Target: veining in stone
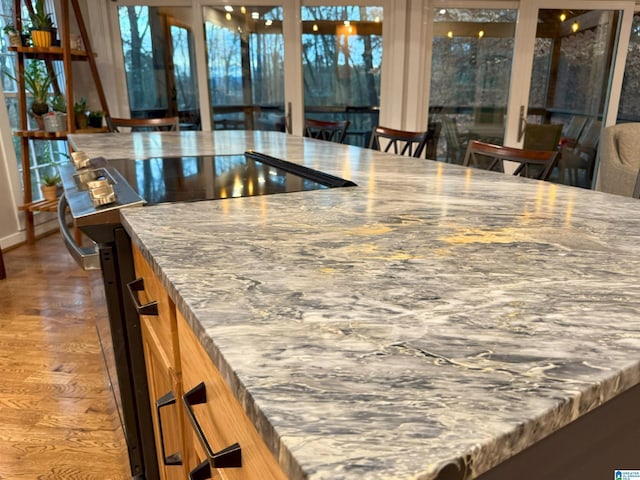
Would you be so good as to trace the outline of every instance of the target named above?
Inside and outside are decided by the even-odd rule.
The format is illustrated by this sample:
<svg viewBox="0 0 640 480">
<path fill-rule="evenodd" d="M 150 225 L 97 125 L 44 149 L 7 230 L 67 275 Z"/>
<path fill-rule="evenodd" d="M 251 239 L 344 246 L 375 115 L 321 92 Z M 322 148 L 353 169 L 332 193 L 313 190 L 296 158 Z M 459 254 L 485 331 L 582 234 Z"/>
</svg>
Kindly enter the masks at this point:
<svg viewBox="0 0 640 480">
<path fill-rule="evenodd" d="M 433 162 L 265 132 L 195 133 L 142 137 L 143 148 L 132 138 L 107 151 L 105 136 L 71 136 L 87 153 L 120 157 L 202 153 L 238 153 L 251 148 L 355 181 L 359 187 L 128 209 L 122 212 L 123 222 L 180 309 L 274 451 L 281 451 L 281 463 L 309 479 L 434 479 L 442 468 L 460 470 L 462 479 L 475 477 L 640 382 L 640 296 L 637 285 L 640 268 L 640 205 L 637 200 Z"/>
</svg>

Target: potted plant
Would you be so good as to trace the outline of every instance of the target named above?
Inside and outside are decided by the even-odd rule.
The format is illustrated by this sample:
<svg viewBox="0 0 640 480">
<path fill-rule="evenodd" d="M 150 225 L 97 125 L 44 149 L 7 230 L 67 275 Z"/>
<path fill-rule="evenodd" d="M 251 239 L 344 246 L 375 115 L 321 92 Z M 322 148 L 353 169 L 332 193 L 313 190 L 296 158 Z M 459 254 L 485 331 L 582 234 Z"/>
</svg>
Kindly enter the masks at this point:
<svg viewBox="0 0 640 480">
<path fill-rule="evenodd" d="M 32 24 L 32 29 L 31 34 L 34 47 L 50 47 L 52 42 L 52 30 L 54 26 L 51 14 L 47 13 L 45 9 L 45 0 L 36 0 L 33 11 L 30 15 L 30 19 Z"/>
<path fill-rule="evenodd" d="M 22 46 L 22 40 L 20 32 L 15 28 L 13 24 L 7 24 L 3 29 L 4 33 L 8 36 L 9 44 L 12 47 L 17 47 Z"/>
<path fill-rule="evenodd" d="M 56 200 L 57 198 L 58 187 L 61 182 L 61 177 L 57 170 L 56 166 L 51 162 L 46 169 L 48 170 L 40 174 L 40 186 L 43 196 L 45 200 Z"/>
<path fill-rule="evenodd" d="M 53 132 L 65 131 L 67 127 L 66 100 L 62 94 L 56 94 L 51 101 L 51 109 L 44 117 L 44 122 L 45 130 Z"/>
<path fill-rule="evenodd" d="M 44 130 L 44 124 L 42 116 L 49 111 L 48 98 L 49 100 L 49 89 L 51 85 L 51 79 L 46 69 L 41 61 L 36 60 L 32 60 L 25 65 L 23 77 L 25 88 L 27 92 L 31 97 L 32 101 L 30 107 L 30 113 L 36 120 L 40 129 Z M 5 70 L 5 74 L 15 81 L 18 80 Z"/>
<path fill-rule="evenodd" d="M 75 123 L 77 129 L 86 129 L 88 125 L 88 120 L 87 109 L 86 98 L 83 97 L 76 101 L 74 105 Z"/>
<path fill-rule="evenodd" d="M 101 128 L 102 126 L 103 121 L 104 113 L 103 111 L 91 111 L 89 112 L 88 123 L 89 127 L 97 128 Z"/>
</svg>

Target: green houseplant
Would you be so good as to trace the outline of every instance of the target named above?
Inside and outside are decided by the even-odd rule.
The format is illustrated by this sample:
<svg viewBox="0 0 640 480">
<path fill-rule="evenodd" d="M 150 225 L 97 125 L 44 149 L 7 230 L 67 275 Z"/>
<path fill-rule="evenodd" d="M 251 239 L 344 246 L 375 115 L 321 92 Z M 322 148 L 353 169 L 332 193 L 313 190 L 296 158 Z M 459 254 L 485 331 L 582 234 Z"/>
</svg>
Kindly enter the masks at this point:
<svg viewBox="0 0 640 480">
<path fill-rule="evenodd" d="M 46 166 L 46 170 L 40 173 L 40 186 L 43 196 L 47 200 L 56 200 L 57 196 L 58 186 L 61 182 L 61 178 L 56 166 L 52 162 Z"/>
<path fill-rule="evenodd" d="M 35 116 L 39 116 L 47 113 L 49 110 L 48 100 L 49 96 L 49 91 L 51 84 L 51 79 L 46 69 L 41 61 L 32 61 L 25 67 L 24 76 L 25 88 L 32 97 L 31 110 Z"/>
<path fill-rule="evenodd" d="M 90 127 L 97 128 L 101 128 L 102 126 L 103 121 L 104 113 L 103 111 L 90 111 L 89 113 L 88 122 L 88 126 Z"/>
<path fill-rule="evenodd" d="M 51 102 L 51 107 L 54 111 L 62 113 L 66 113 L 66 101 L 64 96 L 60 94 L 54 96 Z"/>
<path fill-rule="evenodd" d="M 54 26 L 51 14 L 46 12 L 44 0 L 36 0 L 33 11 L 30 15 L 30 19 L 32 24 L 32 33 L 31 31 L 33 45 L 36 47 L 50 47 L 52 40 L 52 30 Z"/>
<path fill-rule="evenodd" d="M 51 84 L 51 79 L 42 61 L 34 60 L 30 60 L 25 66 L 23 77 L 25 89 L 31 97 L 30 113 L 36 120 L 40 129 L 43 129 L 42 119 L 42 115 L 46 114 L 49 110 L 48 100 L 49 98 L 49 91 Z M 5 70 L 5 74 L 17 82 L 15 77 Z"/>
<path fill-rule="evenodd" d="M 77 129 L 86 129 L 88 125 L 88 119 L 86 98 L 83 97 L 74 103 L 75 124 Z"/>
<path fill-rule="evenodd" d="M 22 46 L 22 41 L 20 32 L 15 28 L 13 24 L 8 24 L 2 29 L 7 36 L 9 41 L 9 45 L 12 47 L 17 47 Z"/>
<path fill-rule="evenodd" d="M 51 109 L 44 117 L 44 122 L 45 130 L 53 132 L 61 131 L 65 131 L 67 127 L 66 100 L 62 94 L 56 94 L 51 101 Z"/>
</svg>

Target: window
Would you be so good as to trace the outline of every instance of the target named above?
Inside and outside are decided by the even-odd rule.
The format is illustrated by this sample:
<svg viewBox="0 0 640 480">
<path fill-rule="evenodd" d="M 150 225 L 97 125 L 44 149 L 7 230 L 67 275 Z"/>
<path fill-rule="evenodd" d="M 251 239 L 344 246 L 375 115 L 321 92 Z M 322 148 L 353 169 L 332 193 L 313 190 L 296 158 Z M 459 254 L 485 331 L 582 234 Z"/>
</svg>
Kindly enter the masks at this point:
<svg viewBox="0 0 640 480">
<path fill-rule="evenodd" d="M 49 141 L 29 140 L 30 144 L 29 152 L 30 156 L 29 162 L 31 173 L 31 196 L 35 201 L 43 197 L 39 188 L 41 176 L 51 172 L 50 164 L 64 162 L 68 153 L 67 141 Z M 0 65 L 3 90 L 9 119 L 12 129 L 19 129 L 19 119 L 17 93 L 17 84 L 14 79 L 16 74 L 16 61 L 15 54 L 8 51 L 7 35 L 2 35 L 0 54 Z M 13 10 L 14 2 L 9 0 L 1 0 L 0 5 L 0 17 L 2 28 L 7 25 L 13 24 Z M 64 75 L 61 66 L 54 63 L 52 65 L 53 70 L 56 74 L 57 82 L 60 89 L 64 88 Z M 19 137 L 12 137 L 17 159 L 21 158 L 21 145 Z M 28 23 L 29 14 L 25 6 L 21 13 L 24 23 Z M 33 129 L 37 128 L 36 122 L 29 116 L 28 123 L 28 128 Z M 47 11 L 54 12 L 53 3 L 47 0 L 46 5 Z M 25 67 L 32 62 L 42 62 L 42 60 L 25 60 Z M 22 162 L 18 160 L 18 170 L 22 175 Z M 26 103 L 29 105 L 29 98 Z"/>
<path fill-rule="evenodd" d="M 509 88 L 517 10 L 507 10 L 437 8 L 434 13 L 434 36 L 432 50 L 430 117 L 441 122 L 446 144 L 446 151 L 439 152 L 439 157 L 453 163 L 461 163 L 466 147 L 465 141 L 472 138 L 503 144 L 504 124 Z"/>
<path fill-rule="evenodd" d="M 119 7 L 119 17 L 125 66 L 125 70 L 128 88 L 130 109 L 132 117 L 159 117 L 168 115 L 168 95 L 166 83 L 165 72 L 164 44 L 159 17 L 159 13 L 157 8 L 142 6 Z"/>
<path fill-rule="evenodd" d="M 132 118 L 152 118 L 168 116 L 180 116 L 180 129 L 200 129 L 200 119 L 193 35 L 189 27 L 191 8 L 172 7 L 124 6 L 118 8 L 125 71 L 128 88 L 130 113 Z"/>
<path fill-rule="evenodd" d="M 282 30 L 283 11 L 281 7 L 262 6 L 258 7 L 247 6 L 239 7 L 204 7 L 204 13 L 210 100 L 212 105 L 213 125 L 214 129 L 285 130 L 284 111 L 284 40 Z"/>
<path fill-rule="evenodd" d="M 346 143 L 364 146 L 368 145 L 370 132 L 378 122 L 378 111 L 380 95 L 380 78 L 382 62 L 382 34 L 383 8 L 379 6 L 303 6 L 301 13 L 303 24 L 302 44 L 305 116 L 321 120 L 349 120 L 351 124 L 347 132 Z"/>
<path fill-rule="evenodd" d="M 637 93 L 640 89 L 640 14 L 634 15 L 630 38 L 620 101 L 617 122 L 636 122 L 640 121 L 640 97 Z"/>
</svg>

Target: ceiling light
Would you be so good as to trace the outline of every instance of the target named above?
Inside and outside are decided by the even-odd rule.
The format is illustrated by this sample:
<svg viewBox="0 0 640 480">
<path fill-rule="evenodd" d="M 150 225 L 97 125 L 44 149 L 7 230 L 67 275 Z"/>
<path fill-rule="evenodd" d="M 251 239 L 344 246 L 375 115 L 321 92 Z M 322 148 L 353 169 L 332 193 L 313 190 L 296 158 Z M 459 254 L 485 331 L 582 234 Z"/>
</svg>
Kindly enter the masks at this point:
<svg viewBox="0 0 640 480">
<path fill-rule="evenodd" d="M 243 6 L 240 7 L 240 11 L 242 14 L 246 14 L 246 8 Z"/>
<path fill-rule="evenodd" d="M 312 28 L 313 31 L 316 32 L 317 32 L 319 28 L 317 24 L 314 24 Z"/>
<path fill-rule="evenodd" d="M 453 33 L 452 31 L 448 31 L 447 33 L 447 37 L 449 38 L 453 38 Z"/>
<path fill-rule="evenodd" d="M 486 33 L 482 30 L 481 29 L 478 33 L 478 37 L 481 38 L 483 38 L 485 34 Z"/>
<path fill-rule="evenodd" d="M 578 31 L 579 30 L 579 26 L 578 22 L 574 22 L 571 27 L 571 28 L 574 33 Z"/>
<path fill-rule="evenodd" d="M 224 8 L 225 11 L 228 12 L 233 12 L 233 6 L 229 5 L 225 5 Z"/>
<path fill-rule="evenodd" d="M 446 9 L 440 9 L 439 13 L 442 15 L 446 14 L 447 13 Z"/>
<path fill-rule="evenodd" d="M 229 21 L 230 21 L 232 17 L 231 15 L 232 14 L 228 12 L 225 14 L 225 18 Z"/>
<path fill-rule="evenodd" d="M 566 15 L 567 14 L 563 13 L 559 16 L 560 21 L 563 22 L 566 20 Z"/>
<path fill-rule="evenodd" d="M 257 20 L 261 17 L 260 16 L 259 12 L 255 11 L 251 13 L 251 15 L 252 19 Z"/>
<path fill-rule="evenodd" d="M 265 23 L 266 26 L 271 26 L 273 22 L 270 18 L 269 20 L 266 20 Z"/>
</svg>

